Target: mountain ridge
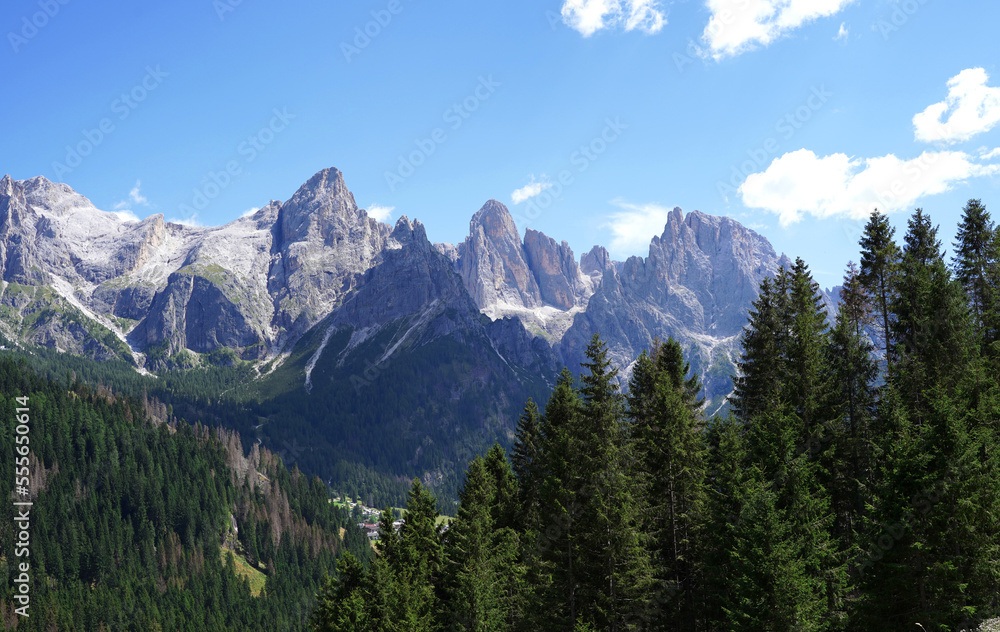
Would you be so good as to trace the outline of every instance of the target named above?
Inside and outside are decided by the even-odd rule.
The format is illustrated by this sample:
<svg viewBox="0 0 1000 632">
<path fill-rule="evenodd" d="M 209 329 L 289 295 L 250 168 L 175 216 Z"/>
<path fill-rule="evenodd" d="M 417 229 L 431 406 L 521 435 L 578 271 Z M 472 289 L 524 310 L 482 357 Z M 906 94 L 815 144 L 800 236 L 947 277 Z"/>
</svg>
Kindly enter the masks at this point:
<svg viewBox="0 0 1000 632">
<path fill-rule="evenodd" d="M 633 360 L 657 338 L 675 337 L 682 343 L 705 384 L 712 412 L 722 405 L 730 390 L 738 339 L 759 282 L 790 262 L 759 234 L 731 219 L 673 209 L 660 235 L 652 237 L 648 255 L 614 262 L 604 247 L 597 245 L 577 259 L 569 245 L 530 228 L 520 233 L 506 205 L 491 198 L 471 217 L 468 236 L 461 244 L 430 244 L 423 224 L 403 216 L 393 226 L 377 221 L 359 208 L 340 171 L 332 167 L 315 173 L 284 202 L 272 200 L 255 212 L 218 227 L 195 227 L 166 222 L 160 213 L 141 220 L 99 209 L 70 187 L 38 177 L 23 181 L 0 179 L 0 310 L 0 330 L 7 338 L 100 358 L 125 357 L 141 369 L 162 370 L 197 365 L 201 358 L 225 350 L 270 376 L 286 362 L 281 391 L 316 398 L 318 380 L 372 383 L 365 375 L 391 375 L 397 363 L 418 362 L 426 372 L 412 385 L 428 398 L 449 398 L 440 423 L 461 425 L 458 410 L 477 410 L 491 420 L 475 436 L 510 436 L 510 418 L 521 404 L 507 395 L 533 393 L 540 383 L 552 383 L 559 366 L 578 367 L 590 336 L 599 332 L 608 342 L 610 357 L 626 380 Z M 439 401 L 422 412 L 398 411 L 417 432 L 405 439 L 417 445 L 435 433 L 427 426 Z M 464 346 L 459 365 L 451 357 L 427 358 L 426 353 L 453 353 Z M 360 390 L 338 392 L 342 398 L 368 397 Z"/>
</svg>

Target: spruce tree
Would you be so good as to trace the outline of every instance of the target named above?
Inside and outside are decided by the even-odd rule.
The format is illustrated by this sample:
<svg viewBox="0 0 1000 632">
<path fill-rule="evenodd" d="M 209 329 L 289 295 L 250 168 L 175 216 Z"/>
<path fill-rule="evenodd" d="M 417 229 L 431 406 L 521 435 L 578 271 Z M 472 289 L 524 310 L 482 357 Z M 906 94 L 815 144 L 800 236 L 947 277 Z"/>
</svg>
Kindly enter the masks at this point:
<svg viewBox="0 0 1000 632">
<path fill-rule="evenodd" d="M 317 605 L 310 617 L 309 624 L 311 632 L 374 632 L 370 625 L 366 604 L 368 596 L 368 581 L 364 568 L 351 553 L 347 553 L 337 564 L 337 579 L 328 578 L 317 598 Z"/>
<path fill-rule="evenodd" d="M 792 406 L 793 414 L 799 419 L 807 450 L 814 455 L 823 448 L 823 432 L 830 413 L 831 384 L 826 370 L 827 320 L 818 284 L 814 282 L 807 266 L 801 258 L 797 258 L 790 272 L 788 306 L 789 334 L 786 353 L 788 365 L 785 371 L 788 386 L 786 398 Z"/>
<path fill-rule="evenodd" d="M 782 268 L 774 279 L 765 279 L 760 285 L 758 297 L 753 303 L 749 314 L 750 322 L 741 339 L 743 352 L 736 364 L 739 372 L 734 378 L 734 392 L 728 399 L 734 412 L 741 420 L 747 420 L 755 415 L 782 405 L 782 386 L 785 381 L 783 355 L 787 338 L 787 273 Z"/>
<path fill-rule="evenodd" d="M 971 199 L 964 208 L 955 246 L 954 267 L 957 280 L 964 288 L 970 304 L 974 326 L 984 349 L 988 349 L 1000 339 L 1000 283 L 997 239 L 995 227 L 985 206 L 977 199 Z"/>
<path fill-rule="evenodd" d="M 534 589 L 532 603 L 527 614 L 531 624 L 530 629 L 574 629 L 582 606 L 580 598 L 581 568 L 581 525 L 587 518 L 583 505 L 585 487 L 578 455 L 584 448 L 577 434 L 582 403 L 571 372 L 564 368 L 547 403 L 539 426 L 538 445 L 539 502 L 542 508 L 537 526 L 527 534 L 525 555 Z"/>
<path fill-rule="evenodd" d="M 924 400 L 932 387 L 952 392 L 969 373 L 974 355 L 974 345 L 967 301 L 960 285 L 952 279 L 941 252 L 936 229 L 921 209 L 917 209 L 909 220 L 895 299 L 892 304 L 895 319 L 892 328 L 899 363 L 900 393 L 909 406 L 915 422 L 919 423 L 927 406 Z"/>
<path fill-rule="evenodd" d="M 882 343 L 882 350 L 886 364 L 886 380 L 892 379 L 893 369 L 893 351 L 891 307 L 895 294 L 895 285 L 900 256 L 900 251 L 894 240 L 895 230 L 890 224 L 887 216 L 879 213 L 876 208 L 871 215 L 859 243 L 862 249 L 861 256 L 860 280 L 867 293 L 872 297 L 876 319 L 876 330 Z"/>
<path fill-rule="evenodd" d="M 684 360 L 680 345 L 671 338 L 665 343 L 654 342 L 653 355 L 642 354 L 633 369 L 628 398 L 635 455 L 633 475 L 645 500 L 642 518 L 642 531 L 647 537 L 655 583 L 651 594 L 650 621 L 655 628 L 669 630 L 693 630 L 697 624 L 698 556 L 699 535 L 704 522 L 706 469 L 703 430 L 699 412 L 703 401 L 699 399 L 700 382 L 695 374 L 688 379 L 689 366 Z"/>
<path fill-rule="evenodd" d="M 870 322 L 870 308 L 867 295 L 860 282 L 856 265 L 849 263 L 835 325 L 831 332 L 827 356 L 827 362 L 834 387 L 832 423 L 827 435 L 831 443 L 829 454 L 827 486 L 836 517 L 835 534 L 842 539 L 845 550 L 854 545 L 873 482 L 872 430 L 876 403 L 875 381 L 877 377 L 877 366 L 873 358 L 874 349 L 867 336 L 866 327 Z"/>
<path fill-rule="evenodd" d="M 511 465 L 518 484 L 518 500 L 520 521 L 519 525 L 521 530 L 526 530 L 535 526 L 538 520 L 540 487 L 541 489 L 540 466 L 540 416 L 536 404 L 529 398 L 519 418 L 514 445 L 511 452 Z"/>
<path fill-rule="evenodd" d="M 521 578 L 518 562 L 518 538 L 513 528 L 498 526 L 497 515 L 506 512 L 500 488 L 503 484 L 484 459 L 478 458 L 470 464 L 460 496 L 460 506 L 457 519 L 452 522 L 446 536 L 442 608 L 440 619 L 440 629 L 475 632 L 498 632 L 510 629 L 520 609 L 519 591 Z"/>
<path fill-rule="evenodd" d="M 588 346 L 581 383 L 582 407 L 579 417 L 578 445 L 586 448 L 578 453 L 587 492 L 583 501 L 587 518 L 580 535 L 583 554 L 581 597 L 586 605 L 582 615 L 583 621 L 613 632 L 626 629 L 627 624 L 644 605 L 643 597 L 650 580 L 647 548 L 638 530 L 641 508 L 630 466 L 632 458 L 624 416 L 624 399 L 618 388 L 617 371 L 610 366 L 605 345 L 596 334 Z"/>
</svg>

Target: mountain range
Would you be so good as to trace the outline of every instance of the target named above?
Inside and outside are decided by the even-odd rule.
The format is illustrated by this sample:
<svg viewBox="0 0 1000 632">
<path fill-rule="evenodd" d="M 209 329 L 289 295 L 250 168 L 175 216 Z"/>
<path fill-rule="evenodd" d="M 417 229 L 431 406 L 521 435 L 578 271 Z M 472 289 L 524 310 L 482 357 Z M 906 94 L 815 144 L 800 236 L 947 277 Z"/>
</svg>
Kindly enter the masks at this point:
<svg viewBox="0 0 1000 632">
<path fill-rule="evenodd" d="M 140 221 L 128 214 L 102 211 L 68 186 L 39 177 L 21 181 L 0 179 L 0 334 L 14 345 L 38 345 L 99 360 L 124 359 L 140 371 L 153 373 L 219 363 L 252 365 L 259 387 L 258 400 L 302 408 L 295 425 L 314 429 L 303 435 L 317 464 L 338 459 L 404 475 L 446 471 L 491 439 L 510 440 L 517 412 L 527 397 L 544 398 L 560 367 L 578 368 L 589 340 L 596 332 L 607 342 L 611 360 L 627 375 L 634 360 L 657 337 L 678 339 L 705 383 L 710 413 L 721 407 L 730 391 L 740 336 L 759 283 L 790 262 L 757 233 L 730 218 L 673 209 L 661 235 L 652 238 L 648 255 L 615 262 L 600 245 L 577 258 L 569 246 L 529 227 L 522 238 L 506 206 L 490 199 L 472 216 L 468 237 L 460 244 L 431 244 L 421 223 L 402 216 L 393 226 L 377 221 L 357 205 L 340 171 L 330 168 L 316 173 L 285 202 L 271 201 L 252 213 L 217 228 L 168 223 L 160 213 Z M 370 429 L 372 440 L 396 442 L 407 464 L 379 463 L 361 444 Z M 399 397 L 390 411 L 364 402 L 389 388 Z M 261 438 L 274 442 L 282 435 L 272 424 Z M 265 405 L 256 414 L 270 420 L 277 414 Z M 307 400 L 328 402 L 318 408 Z"/>
</svg>

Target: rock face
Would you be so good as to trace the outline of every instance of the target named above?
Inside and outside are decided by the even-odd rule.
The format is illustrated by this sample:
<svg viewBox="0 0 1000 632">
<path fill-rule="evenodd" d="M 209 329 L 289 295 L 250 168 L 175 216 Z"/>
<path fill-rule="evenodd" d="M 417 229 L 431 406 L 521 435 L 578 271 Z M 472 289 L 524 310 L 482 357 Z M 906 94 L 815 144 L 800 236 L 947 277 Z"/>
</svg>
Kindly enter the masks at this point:
<svg viewBox="0 0 1000 632">
<path fill-rule="evenodd" d="M 335 169 L 326 169 L 316 174 L 305 184 L 279 209 L 272 249 L 273 255 L 266 288 L 274 301 L 274 328 L 293 338 L 304 332 L 322 319 L 354 289 L 360 276 L 371 267 L 372 262 L 384 247 L 391 228 L 367 216 L 364 210 L 359 209 L 340 172 Z"/>
<path fill-rule="evenodd" d="M 505 205 L 491 199 L 472 217 L 469 236 L 460 245 L 430 244 L 422 224 L 403 218 L 392 227 L 372 219 L 356 203 L 339 170 L 326 169 L 315 174 L 285 202 L 272 201 L 254 213 L 219 227 L 193 227 L 167 223 L 161 214 L 137 222 L 132 215 L 102 212 L 70 188 L 39 177 L 24 181 L 0 180 L 0 304 L 7 312 L 0 324 L 4 336 L 103 357 L 130 356 L 140 363 L 144 351 L 162 365 L 182 349 L 206 354 L 222 347 L 234 349 L 246 359 L 274 358 L 290 351 L 301 337 L 321 323 L 325 330 L 377 331 L 388 322 L 408 322 L 415 339 L 489 340 L 490 351 L 515 367 L 554 366 L 555 357 L 575 369 L 592 334 L 600 333 L 609 344 L 612 360 L 627 372 L 632 360 L 656 338 L 676 337 L 685 345 L 712 398 L 728 394 L 738 341 L 760 281 L 788 263 L 764 238 L 731 219 L 673 209 L 661 235 L 652 239 L 648 256 L 613 262 L 605 248 L 596 246 L 577 261 L 568 245 L 529 228 L 522 239 Z"/>
<path fill-rule="evenodd" d="M 59 300 L 79 309 L 119 340 L 127 339 L 138 352 L 153 348 L 159 356 L 169 356 L 183 349 L 206 353 L 221 347 L 232 347 L 249 359 L 277 354 L 332 311 L 350 293 L 384 247 L 391 228 L 368 217 L 365 211 L 358 208 L 339 171 L 330 168 L 317 173 L 285 203 L 273 201 L 253 214 L 220 227 L 195 227 L 166 223 L 160 214 L 138 221 L 126 214 L 103 212 L 68 187 L 39 177 L 18 182 L 6 177 L 0 182 L 0 263 L 3 281 L 52 289 Z"/>
<path fill-rule="evenodd" d="M 482 311 L 493 319 L 513 316 L 519 319 L 530 332 L 553 342 L 557 341 L 571 324 L 573 315 L 585 307 L 595 285 L 594 279 L 582 273 L 567 242 L 558 243 L 540 232 L 528 230 L 522 243 L 508 208 L 496 200 L 489 200 L 473 217 L 470 223 L 470 235 L 457 248 L 448 244 L 437 244 L 435 248 L 452 260 L 472 298 Z"/>
<path fill-rule="evenodd" d="M 786 257 L 777 255 L 766 239 L 730 218 L 710 216 L 696 211 L 684 216 L 678 207 L 670 213 L 662 235 L 652 239 L 648 258 L 631 257 L 618 268 L 607 262 L 606 253 L 590 251 L 585 268 L 603 274 L 600 287 L 590 300 L 586 311 L 578 316 L 561 341 L 558 349 L 567 366 L 577 366 L 592 335 L 597 332 L 608 342 L 611 360 L 618 366 L 626 369 L 643 350 L 648 349 L 653 339 L 671 336 L 680 341 L 692 358 L 692 368 L 702 375 L 710 398 L 720 399 L 730 392 L 739 335 L 746 324 L 748 308 L 756 297 L 759 283 L 791 263 Z"/>
<path fill-rule="evenodd" d="M 489 200 L 473 217 L 470 223 L 470 235 L 458 249 L 458 267 L 466 287 L 476 303 L 482 307 L 507 305 L 531 309 L 541 305 L 541 297 L 538 285 L 527 262 L 526 254 L 513 220 L 505 206 L 495 200 Z"/>
<path fill-rule="evenodd" d="M 539 288 L 540 298 L 543 303 L 565 310 L 571 309 L 579 304 L 580 298 L 586 294 L 589 287 L 581 276 L 580 269 L 568 244 L 564 241 L 559 245 L 551 238 L 538 231 L 526 229 L 524 244 L 528 264 L 534 275 Z"/>
</svg>

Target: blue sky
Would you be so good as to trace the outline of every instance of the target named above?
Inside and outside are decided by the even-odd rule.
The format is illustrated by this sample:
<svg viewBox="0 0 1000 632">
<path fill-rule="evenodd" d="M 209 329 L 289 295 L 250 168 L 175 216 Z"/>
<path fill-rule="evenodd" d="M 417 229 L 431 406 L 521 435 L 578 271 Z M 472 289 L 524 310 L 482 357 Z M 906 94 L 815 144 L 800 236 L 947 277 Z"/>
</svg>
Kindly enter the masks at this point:
<svg viewBox="0 0 1000 632">
<path fill-rule="evenodd" d="M 768 237 L 778 251 L 805 258 L 825 287 L 838 283 L 848 259 L 857 259 L 857 237 L 871 207 L 889 210 L 901 234 L 914 207 L 928 210 L 949 246 L 963 205 L 974 196 L 1000 215 L 1000 61 L 995 39 L 1000 9 L 995 2 L 927 0 L 510 0 L 499 2 L 372 0 L 345 2 L 197 0 L 122 5 L 101 0 L 20 0 L 7 3 L 2 20 L 4 85 L 0 170 L 20 179 L 40 175 L 67 183 L 101 207 L 217 226 L 273 199 L 285 200 L 319 168 L 341 168 L 359 204 L 392 221 L 402 214 L 423 221 L 432 240 L 458 242 L 467 234 L 469 217 L 490 197 L 506 203 L 518 222 L 570 243 L 578 255 L 600 242 L 617 258 L 644 254 L 671 207 L 733 216 Z"/>
</svg>

